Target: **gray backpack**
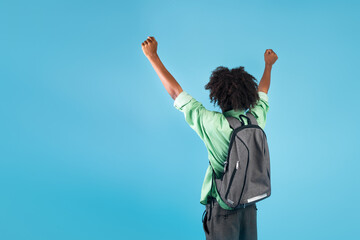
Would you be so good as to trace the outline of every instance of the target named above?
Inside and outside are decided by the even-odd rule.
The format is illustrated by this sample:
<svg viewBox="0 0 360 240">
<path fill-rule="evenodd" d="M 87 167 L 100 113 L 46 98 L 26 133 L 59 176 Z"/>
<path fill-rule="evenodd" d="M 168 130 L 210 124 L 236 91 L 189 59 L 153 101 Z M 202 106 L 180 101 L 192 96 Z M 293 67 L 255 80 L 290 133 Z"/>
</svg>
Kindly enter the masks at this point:
<svg viewBox="0 0 360 240">
<path fill-rule="evenodd" d="M 229 207 L 235 209 L 244 207 L 269 197 L 271 193 L 270 174 L 270 160 L 266 134 L 258 124 L 254 116 L 249 112 L 244 115 L 239 115 L 241 122 L 233 117 L 226 117 L 230 125 L 233 130 L 229 146 L 227 159 L 224 164 L 224 169 L 220 176 L 216 175 L 213 168 L 213 183 L 215 179 L 215 186 L 222 200 Z M 243 118 L 247 118 L 249 125 L 245 125 Z"/>
</svg>

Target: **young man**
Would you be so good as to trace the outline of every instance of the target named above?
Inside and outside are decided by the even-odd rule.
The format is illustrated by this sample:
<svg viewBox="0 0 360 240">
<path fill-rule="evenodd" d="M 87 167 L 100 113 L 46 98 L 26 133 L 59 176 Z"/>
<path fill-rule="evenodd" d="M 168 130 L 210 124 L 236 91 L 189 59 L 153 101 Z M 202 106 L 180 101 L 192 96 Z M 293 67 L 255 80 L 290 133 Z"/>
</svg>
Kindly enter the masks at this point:
<svg viewBox="0 0 360 240">
<path fill-rule="evenodd" d="M 244 114 L 248 108 L 250 113 L 254 115 L 260 127 L 264 129 L 266 121 L 266 115 L 269 109 L 267 93 L 270 85 L 270 80 L 271 70 L 278 57 L 271 49 L 267 49 L 264 54 L 265 68 L 262 78 L 258 86 L 256 83 L 256 79 L 244 70 L 244 67 L 235 68 L 230 70 L 228 68 L 220 66 L 212 72 L 209 83 L 205 85 L 205 89 L 209 89 L 211 102 L 217 103 L 221 109 L 222 113 L 208 110 L 199 102 L 181 88 L 179 84 L 167 70 L 162 63 L 157 53 L 157 42 L 154 37 L 150 37 L 142 43 L 142 50 L 154 68 L 167 91 L 174 100 L 174 107 L 184 113 L 186 121 L 196 132 L 204 142 L 208 152 L 208 157 L 214 169 L 216 175 L 222 173 L 223 169 L 223 163 L 226 161 L 232 130 L 225 116 L 231 116 L 239 119 L 239 115 Z M 212 181 L 212 170 L 209 164 L 206 173 L 201 192 L 200 204 L 207 205 L 203 215 L 203 226 L 205 233 L 206 239 L 218 240 L 230 240 L 234 239 L 253 240 L 257 239 L 257 208 L 255 203 L 244 208 L 240 208 L 235 210 L 230 209 L 221 199 Z"/>
</svg>

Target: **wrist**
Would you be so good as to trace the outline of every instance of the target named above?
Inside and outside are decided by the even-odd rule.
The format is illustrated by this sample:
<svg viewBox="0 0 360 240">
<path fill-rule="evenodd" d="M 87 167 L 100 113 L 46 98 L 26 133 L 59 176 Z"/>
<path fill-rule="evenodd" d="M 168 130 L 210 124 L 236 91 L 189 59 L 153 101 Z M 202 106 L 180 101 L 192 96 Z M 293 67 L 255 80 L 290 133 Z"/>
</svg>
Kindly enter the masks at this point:
<svg viewBox="0 0 360 240">
<path fill-rule="evenodd" d="M 150 60 L 152 60 L 158 58 L 158 57 L 157 53 L 153 53 L 155 54 L 150 54 L 145 56 Z"/>
<path fill-rule="evenodd" d="M 271 70 L 272 68 L 272 64 L 266 63 L 265 65 L 265 69 Z"/>
</svg>

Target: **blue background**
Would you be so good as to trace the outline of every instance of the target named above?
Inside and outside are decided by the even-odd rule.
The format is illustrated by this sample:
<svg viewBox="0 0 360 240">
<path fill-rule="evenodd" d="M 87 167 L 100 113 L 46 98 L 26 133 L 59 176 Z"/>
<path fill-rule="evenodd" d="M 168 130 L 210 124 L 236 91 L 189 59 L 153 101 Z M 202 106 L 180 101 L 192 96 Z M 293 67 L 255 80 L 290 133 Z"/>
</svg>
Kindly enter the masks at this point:
<svg viewBox="0 0 360 240">
<path fill-rule="evenodd" d="M 158 40 L 158 54 L 169 71 L 186 91 L 210 110 L 221 111 L 210 103 L 208 91 L 204 89 L 212 70 L 221 65 L 231 68 L 241 66 L 260 81 L 264 68 L 263 54 L 267 48 L 273 49 L 279 58 L 273 67 L 269 97 L 270 108 L 265 130 L 268 137 L 271 160 L 272 196 L 265 201 L 258 203 L 258 239 L 355 239 L 359 234 L 359 153 L 359 116 L 358 93 L 360 87 L 358 70 L 360 50 L 359 17 L 360 4 L 356 1 L 84 1 L 15 1 L 0 1 L 0 159 L 0 239 L 205 239 L 201 221 L 204 206 L 199 203 L 202 183 L 208 163 L 206 146 L 185 121 L 183 114 L 174 108 L 173 102 L 141 49 L 141 43 L 150 35 Z"/>
</svg>

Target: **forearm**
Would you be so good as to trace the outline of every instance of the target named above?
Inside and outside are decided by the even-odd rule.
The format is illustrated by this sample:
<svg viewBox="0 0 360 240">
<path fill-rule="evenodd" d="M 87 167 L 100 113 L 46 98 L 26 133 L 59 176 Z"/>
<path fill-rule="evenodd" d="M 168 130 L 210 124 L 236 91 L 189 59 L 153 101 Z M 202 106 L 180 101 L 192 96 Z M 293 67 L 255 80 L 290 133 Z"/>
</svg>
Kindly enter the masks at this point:
<svg viewBox="0 0 360 240">
<path fill-rule="evenodd" d="M 267 64 L 266 63 L 264 72 L 260 82 L 258 86 L 258 91 L 265 92 L 267 95 L 270 86 L 270 82 L 272 66 L 273 65 Z"/>
<path fill-rule="evenodd" d="M 149 60 L 160 79 L 165 88 L 170 95 L 174 100 L 178 95 L 180 93 L 183 91 L 181 87 L 174 77 L 169 73 L 161 61 L 158 55 L 156 54 L 148 57 L 148 61 Z"/>
</svg>

